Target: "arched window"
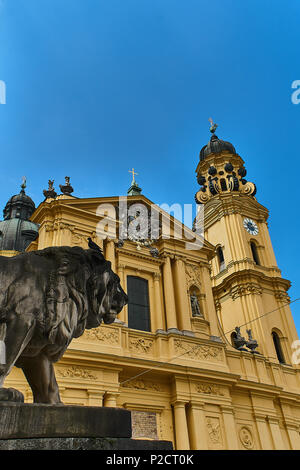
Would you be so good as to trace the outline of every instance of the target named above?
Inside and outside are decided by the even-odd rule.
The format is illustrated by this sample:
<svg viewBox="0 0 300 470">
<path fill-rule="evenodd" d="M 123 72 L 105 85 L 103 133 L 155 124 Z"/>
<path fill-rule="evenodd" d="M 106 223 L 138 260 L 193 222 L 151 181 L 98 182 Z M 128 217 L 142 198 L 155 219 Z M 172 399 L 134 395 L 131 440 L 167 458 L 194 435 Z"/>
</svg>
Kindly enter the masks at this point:
<svg viewBox="0 0 300 470">
<path fill-rule="evenodd" d="M 260 265 L 260 262 L 258 254 L 257 247 L 255 242 L 251 242 L 250 244 L 253 258 L 254 262 L 258 265 Z"/>
<path fill-rule="evenodd" d="M 272 335 L 273 341 L 277 356 L 279 362 L 284 364 L 285 362 L 285 361 L 281 345 L 279 335 L 274 331 L 273 330 Z"/>
<path fill-rule="evenodd" d="M 151 331 L 150 314 L 149 301 L 148 284 L 148 280 L 135 276 L 127 276 L 127 284 L 128 306 L 128 327 L 131 328 L 144 331 Z"/>
<path fill-rule="evenodd" d="M 221 271 L 225 269 L 225 262 L 222 248 L 219 246 L 217 249 L 217 253 L 219 265 L 219 270 Z"/>
<path fill-rule="evenodd" d="M 220 183 L 222 191 L 227 191 L 227 184 L 225 179 L 223 177 L 221 180 L 220 178 Z"/>
</svg>

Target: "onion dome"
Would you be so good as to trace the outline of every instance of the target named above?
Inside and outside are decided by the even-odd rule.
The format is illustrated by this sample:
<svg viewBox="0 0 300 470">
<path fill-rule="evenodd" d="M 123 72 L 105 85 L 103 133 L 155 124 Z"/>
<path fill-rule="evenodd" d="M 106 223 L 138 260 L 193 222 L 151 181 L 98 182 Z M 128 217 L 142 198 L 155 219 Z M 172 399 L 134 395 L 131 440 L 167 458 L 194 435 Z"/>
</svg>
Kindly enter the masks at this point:
<svg viewBox="0 0 300 470">
<path fill-rule="evenodd" d="M 214 134 L 213 134 L 208 144 L 203 147 L 200 152 L 200 161 L 204 160 L 207 156 L 213 153 L 216 154 L 226 151 L 232 154 L 236 154 L 236 151 L 233 145 L 229 142 L 222 140 L 221 140 Z"/>
<path fill-rule="evenodd" d="M 0 222 L 0 250 L 5 250 L 24 251 L 30 243 L 38 237 L 38 233 L 39 225 L 30 221 L 29 219 L 35 210 L 35 205 L 33 201 L 29 196 L 25 194 L 26 183 L 24 178 L 20 193 L 11 197 L 8 201 L 3 212 L 4 220 Z"/>
</svg>

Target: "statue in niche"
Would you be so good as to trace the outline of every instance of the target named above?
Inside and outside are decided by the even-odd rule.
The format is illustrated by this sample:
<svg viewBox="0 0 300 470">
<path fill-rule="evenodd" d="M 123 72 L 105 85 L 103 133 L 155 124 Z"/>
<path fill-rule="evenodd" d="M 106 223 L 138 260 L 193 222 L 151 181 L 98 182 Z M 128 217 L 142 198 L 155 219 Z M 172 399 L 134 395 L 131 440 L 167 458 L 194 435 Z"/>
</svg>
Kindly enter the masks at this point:
<svg viewBox="0 0 300 470">
<path fill-rule="evenodd" d="M 199 302 L 197 295 L 194 293 L 195 294 L 191 294 L 190 297 L 192 313 L 193 318 L 194 317 L 203 317 L 203 316 L 200 309 Z"/>
</svg>

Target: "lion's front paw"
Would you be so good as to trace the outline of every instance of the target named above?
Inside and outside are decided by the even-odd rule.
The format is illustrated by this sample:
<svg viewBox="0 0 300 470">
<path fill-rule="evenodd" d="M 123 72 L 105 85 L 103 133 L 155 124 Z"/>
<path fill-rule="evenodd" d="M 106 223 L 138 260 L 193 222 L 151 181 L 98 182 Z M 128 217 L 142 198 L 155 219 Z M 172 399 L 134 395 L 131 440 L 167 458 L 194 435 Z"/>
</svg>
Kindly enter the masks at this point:
<svg viewBox="0 0 300 470">
<path fill-rule="evenodd" d="M 0 388 L 0 401 L 4 401 L 19 402 L 24 403 L 24 398 L 23 394 L 19 391 L 13 388 Z"/>
</svg>

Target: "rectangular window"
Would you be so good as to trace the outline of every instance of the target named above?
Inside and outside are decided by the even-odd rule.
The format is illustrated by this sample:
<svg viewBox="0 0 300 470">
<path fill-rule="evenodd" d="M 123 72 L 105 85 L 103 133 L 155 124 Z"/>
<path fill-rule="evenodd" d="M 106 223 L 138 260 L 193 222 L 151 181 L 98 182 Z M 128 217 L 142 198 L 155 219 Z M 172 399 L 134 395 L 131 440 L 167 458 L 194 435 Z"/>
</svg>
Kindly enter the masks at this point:
<svg viewBox="0 0 300 470">
<path fill-rule="evenodd" d="M 149 301 L 148 284 L 148 280 L 135 276 L 127 276 L 127 284 L 128 306 L 128 327 L 131 328 L 144 331 L 151 331 L 150 314 Z"/>
</svg>

